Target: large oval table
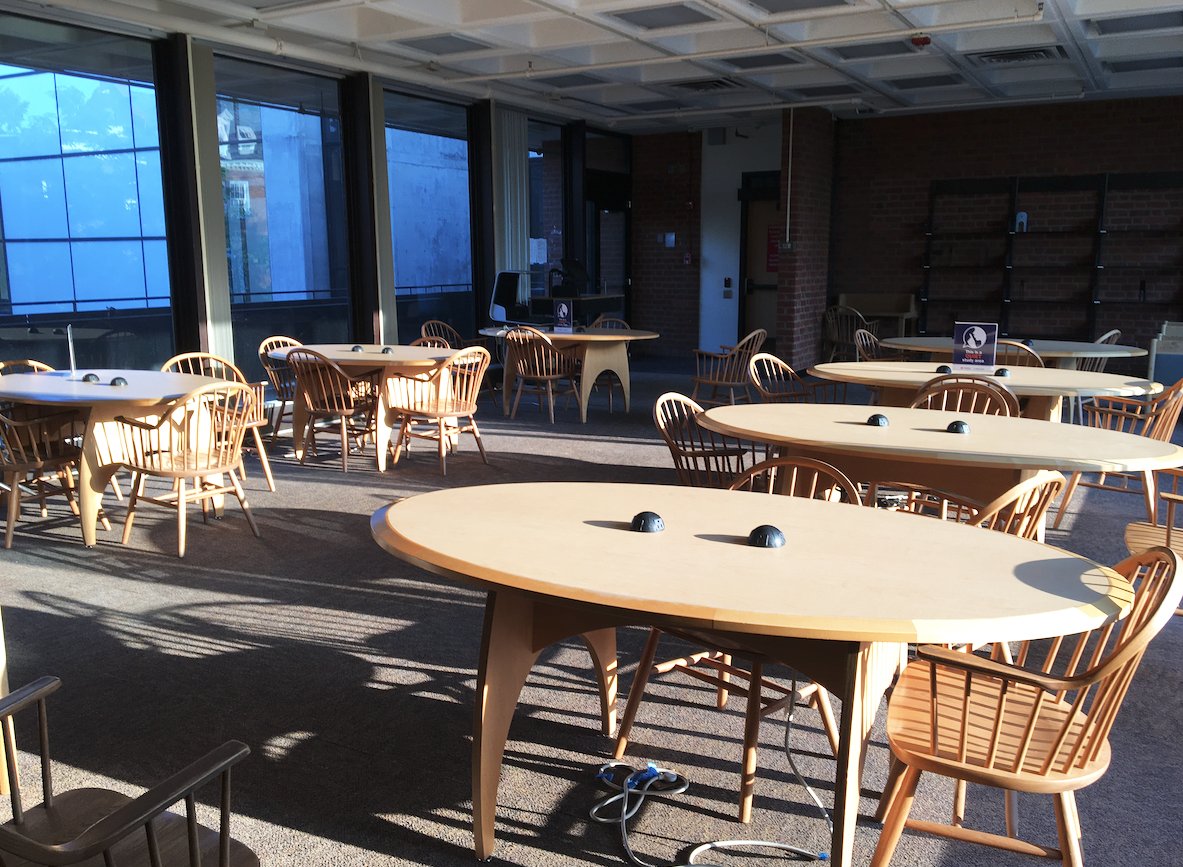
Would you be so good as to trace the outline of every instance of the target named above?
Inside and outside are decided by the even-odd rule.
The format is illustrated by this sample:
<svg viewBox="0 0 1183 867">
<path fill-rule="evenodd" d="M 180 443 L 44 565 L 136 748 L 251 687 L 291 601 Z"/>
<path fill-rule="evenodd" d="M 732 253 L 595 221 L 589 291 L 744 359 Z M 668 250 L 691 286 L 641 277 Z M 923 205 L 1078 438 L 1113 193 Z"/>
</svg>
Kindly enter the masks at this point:
<svg viewBox="0 0 1183 867">
<path fill-rule="evenodd" d="M 597 328 L 571 333 L 545 332 L 557 349 L 571 348 L 581 363 L 578 398 L 581 422 L 586 423 L 588 401 L 597 376 L 606 371 L 613 371 L 620 381 L 624 398 L 625 412 L 629 411 L 631 403 L 631 386 L 627 346 L 632 341 L 656 339 L 660 335 L 650 331 L 602 328 Z M 511 346 L 506 347 L 502 388 L 504 414 L 510 415 L 510 395 L 516 379 L 516 360 Z M 480 331 L 481 335 L 503 339 L 509 328 L 487 328 Z"/>
<path fill-rule="evenodd" d="M 383 381 L 375 419 L 377 468 L 382 472 L 386 469 L 391 434 L 401 425 L 398 413 L 389 405 L 393 380 L 401 377 L 430 374 L 452 355 L 455 350 L 401 345 L 357 344 L 312 344 L 301 347 L 281 347 L 270 352 L 269 356 L 276 359 L 284 359 L 292 348 L 303 348 L 317 352 L 337 364 L 350 375 L 381 372 Z M 302 459 L 304 435 L 308 419 L 308 412 L 302 396 L 298 395 L 293 403 L 292 420 L 294 449 L 297 459 Z M 362 346 L 361 351 L 352 351 L 355 345 Z"/>
<path fill-rule="evenodd" d="M 709 409 L 698 416 L 699 423 L 708 429 L 734 438 L 779 446 L 782 453 L 819 459 L 834 465 L 856 482 L 904 481 L 925 485 L 987 503 L 1004 493 L 1031 471 L 1047 469 L 1065 472 L 1143 472 L 1152 481 L 1148 497 L 1154 498 L 1154 470 L 1183 465 L 1183 447 L 1126 433 L 1078 425 L 1050 425 L 1042 420 L 893 407 L 875 407 L 835 404 L 784 404 L 729 405 Z M 970 434 L 951 434 L 945 429 L 956 418 L 969 423 Z M 885 428 L 865 424 L 872 413 L 885 414 L 890 424 Z"/>
<path fill-rule="evenodd" d="M 96 524 L 103 492 L 122 462 L 122 450 L 117 436 L 109 435 L 107 427 L 118 415 L 139 418 L 153 415 L 158 407 L 180 398 L 211 381 L 208 377 L 170 372 L 123 369 L 79 369 L 75 375 L 65 371 L 0 376 L 0 399 L 32 404 L 59 406 L 83 411 L 87 418 L 79 471 L 79 507 L 84 543 L 89 547 L 96 544 Z M 92 372 L 99 376 L 99 383 L 82 382 L 82 377 Z M 109 384 L 117 376 L 127 380 L 127 386 L 113 386 Z"/>
<path fill-rule="evenodd" d="M 1011 367 L 1009 377 L 990 377 L 1009 388 L 1019 397 L 1025 399 L 1024 416 L 1059 422 L 1062 397 L 1135 396 L 1158 393 L 1164 388 L 1161 384 L 1134 377 L 1070 369 L 1027 367 Z M 879 389 L 879 403 L 884 406 L 908 406 L 920 388 L 939 375 L 937 362 L 904 362 L 874 361 L 825 363 L 810 368 L 809 373 L 823 379 L 852 383 Z"/>
<path fill-rule="evenodd" d="M 794 666 L 842 698 L 831 859 L 839 866 L 851 864 L 862 757 L 879 702 L 900 666 L 904 642 L 979 642 L 1043 637 L 1082 631 L 1120 617 L 1131 600 L 1131 587 L 1116 573 L 1067 552 L 1004 534 L 899 513 L 814 500 L 688 487 L 583 483 L 531 483 L 441 490 L 410 497 L 376 511 L 371 520 L 372 535 L 383 548 L 412 564 L 488 590 L 476 689 L 473 749 L 474 842 L 478 859 L 493 855 L 496 796 L 506 738 L 520 691 L 540 651 L 552 643 L 580 634 L 591 649 L 599 680 L 605 732 L 611 732 L 616 686 L 615 626 L 644 625 L 695 630 Z M 781 549 L 755 549 L 744 544 L 750 529 L 768 523 L 785 529 L 790 543 Z M 667 528 L 661 533 L 630 533 L 629 521 L 643 509 L 661 514 Z M 547 544 L 514 545 L 523 532 Z M 456 516 L 465 515 L 465 533 L 455 532 Z"/>
<path fill-rule="evenodd" d="M 1134 346 L 1115 344 L 1102 344 L 1091 342 L 1035 339 L 1030 342 L 1031 348 L 1046 362 L 1052 362 L 1051 366 L 1066 369 L 1075 369 L 1080 358 L 1107 358 L 1137 357 L 1148 355 L 1147 350 Z M 882 345 L 890 349 L 932 353 L 934 360 L 951 359 L 954 346 L 952 337 L 926 336 L 902 336 L 882 340 Z"/>
</svg>

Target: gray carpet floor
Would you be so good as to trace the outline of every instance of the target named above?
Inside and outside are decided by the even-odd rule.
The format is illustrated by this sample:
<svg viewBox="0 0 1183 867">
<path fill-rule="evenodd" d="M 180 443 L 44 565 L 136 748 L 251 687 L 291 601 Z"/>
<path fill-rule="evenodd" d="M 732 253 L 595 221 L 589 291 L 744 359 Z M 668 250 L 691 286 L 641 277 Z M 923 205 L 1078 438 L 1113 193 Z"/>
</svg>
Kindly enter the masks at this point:
<svg viewBox="0 0 1183 867">
<path fill-rule="evenodd" d="M 632 413 L 608 413 L 605 395 L 594 396 L 589 424 L 580 426 L 576 409 L 560 410 L 555 426 L 525 405 L 512 422 L 487 403 L 479 417 L 491 461 L 485 466 L 468 437 L 443 478 L 429 444 L 380 475 L 371 452 L 343 475 L 332 435 L 324 436 L 321 457 L 299 467 L 283 437 L 273 457 L 279 492 L 268 493 L 253 458 L 248 458 L 248 496 L 263 535 L 256 540 L 232 501 L 223 519 L 204 526 L 193 510 L 185 559 L 175 557 L 176 524 L 165 510 L 144 507 L 127 546 L 119 544 L 124 508 L 108 503 L 115 528 L 88 551 L 67 508 L 54 505 L 47 520 L 28 510 L 11 551 L 0 552 L 0 596 L 11 686 L 54 673 L 65 685 L 50 701 L 51 741 L 59 786 L 104 785 L 136 794 L 226 739 L 244 740 L 253 754 L 234 771 L 234 832 L 269 865 L 471 865 L 470 732 L 484 594 L 412 567 L 380 550 L 369 535 L 371 512 L 396 498 L 438 488 L 532 480 L 580 480 L 676 483 L 668 454 L 652 424 L 650 410 L 659 393 L 691 387 L 684 372 L 637 365 Z M 716 711 L 710 690 L 678 678 L 657 678 L 637 719 L 629 759 L 671 767 L 691 779 L 690 791 L 669 801 L 651 800 L 631 823 L 633 846 L 644 859 L 667 865 L 704 841 L 737 838 L 784 841 L 822 852 L 829 846 L 825 824 L 790 771 L 783 749 L 783 716 L 762 723 L 754 819 L 748 827 L 735 822 L 743 702 Z M 510 733 L 499 796 L 496 861 L 519 865 L 618 864 L 625 860 L 616 829 L 590 823 L 586 812 L 599 795 L 595 772 L 610 756 L 612 741 L 600 735 L 595 685 L 586 651 L 576 640 L 546 649 L 527 683 Z M 1087 864 L 1181 864 L 1183 736 L 1183 616 L 1152 644 L 1112 734 L 1114 760 L 1108 775 L 1078 795 Z M 1082 490 L 1051 542 L 1110 565 L 1124 557 L 1123 527 L 1143 517 L 1140 497 Z M 896 855 L 896 865 L 1019 865 L 1032 858 L 906 833 Z M 799 767 L 828 804 L 835 766 L 814 711 L 802 707 L 792 736 Z M 881 712 L 866 765 L 855 864 L 867 864 L 881 827 L 871 819 L 888 764 Z M 1050 797 L 1020 797 L 1023 835 L 1051 846 L 1057 842 Z M 970 786 L 968 824 L 1001 832 L 1003 799 L 996 791 Z M 943 820 L 949 812 L 951 784 L 926 775 L 913 816 Z M 647 630 L 630 627 L 618 635 L 625 695 Z M 35 796 L 36 767 L 21 754 L 28 796 Z M 31 718 L 17 727 L 24 749 L 37 743 Z M 217 789 L 202 791 L 204 815 L 212 821 Z M 537 542 L 525 525 L 518 545 Z M 752 860 L 715 854 L 717 864 Z"/>
</svg>

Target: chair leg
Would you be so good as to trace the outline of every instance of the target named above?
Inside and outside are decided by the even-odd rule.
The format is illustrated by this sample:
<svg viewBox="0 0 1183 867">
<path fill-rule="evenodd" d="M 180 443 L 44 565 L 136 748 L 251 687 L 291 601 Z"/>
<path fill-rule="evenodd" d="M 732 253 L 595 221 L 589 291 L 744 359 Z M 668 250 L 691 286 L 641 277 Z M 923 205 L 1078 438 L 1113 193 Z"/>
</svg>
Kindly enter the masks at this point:
<svg viewBox="0 0 1183 867">
<path fill-rule="evenodd" d="M 643 698 L 646 685 L 651 673 L 661 634 L 659 629 L 653 628 L 650 632 L 630 689 L 624 714 L 618 729 L 614 758 L 618 759 L 622 758 L 627 747 L 629 733 L 634 722 L 637 711 Z"/>
<path fill-rule="evenodd" d="M 276 489 L 274 480 L 260 431 L 257 427 L 252 430 L 262 468 L 270 491 L 275 493 Z"/>
<path fill-rule="evenodd" d="M 1016 839 L 1019 835 L 1018 794 L 1015 790 L 1004 790 L 1005 823 L 1007 836 Z M 963 802 L 962 819 L 964 816 L 964 800 Z M 964 788 L 964 781 L 959 781 L 962 785 Z"/>
<path fill-rule="evenodd" d="M 550 421 L 553 426 L 554 423 L 554 396 L 553 392 L 552 381 L 548 379 L 546 382 L 546 390 Z"/>
<path fill-rule="evenodd" d="M 958 779 L 954 781 L 954 792 L 951 825 L 958 827 L 963 827 L 965 814 L 966 790 L 966 781 Z M 1008 836 L 1015 836 L 1010 831 L 1010 820 L 1011 818 L 1008 799 L 1006 815 Z"/>
<path fill-rule="evenodd" d="M 908 767 L 892 753 L 890 758 L 889 773 L 874 816 L 875 821 L 883 823 L 889 806 L 895 797 L 903 774 Z"/>
<path fill-rule="evenodd" d="M 762 704 L 762 663 L 753 661 L 751 667 L 746 709 L 740 788 L 739 821 L 746 824 L 750 822 L 756 774 L 758 738 Z"/>
<path fill-rule="evenodd" d="M 340 416 L 340 427 L 343 469 L 344 474 L 348 472 L 349 443 L 348 442 L 348 421 L 345 415 Z"/>
<path fill-rule="evenodd" d="M 907 765 L 894 795 L 889 803 L 883 829 L 869 867 L 888 867 L 897 847 L 914 800 L 917 785 L 921 771 L 916 768 Z"/>
<path fill-rule="evenodd" d="M 438 419 L 438 449 L 441 474 L 446 476 L 446 456 L 448 449 L 448 438 L 444 419 L 442 417 Z"/>
<path fill-rule="evenodd" d="M 721 710 L 725 709 L 729 696 L 729 690 L 724 686 L 719 686 L 717 690 L 716 703 L 717 708 Z M 730 681 L 730 674 L 727 670 L 722 670 L 719 675 L 721 680 L 726 683 Z M 732 665 L 732 657 L 728 654 L 723 654 L 721 660 L 724 665 Z"/>
<path fill-rule="evenodd" d="M 316 418 L 309 418 L 306 425 L 303 443 L 301 451 L 300 465 L 304 466 L 306 458 L 309 454 L 310 442 L 315 443 L 314 434 Z"/>
<path fill-rule="evenodd" d="M 840 738 L 838 732 L 837 724 L 829 698 L 828 690 L 818 684 L 814 684 L 815 688 L 809 702 L 819 713 L 822 722 L 823 728 L 835 757 L 838 755 Z"/>
<path fill-rule="evenodd" d="M 520 377 L 517 381 L 517 389 L 510 416 L 511 420 L 516 419 L 516 414 L 522 393 L 524 382 Z"/>
<path fill-rule="evenodd" d="M 229 470 L 229 476 L 230 480 L 245 516 L 252 531 L 255 537 L 259 538 L 261 534 L 259 529 L 252 514 L 243 489 L 233 470 Z"/>
<path fill-rule="evenodd" d="M 138 498 L 143 492 L 142 474 L 133 474 L 129 495 L 127 510 L 121 543 L 126 545 L 128 541 L 134 520 L 136 503 Z"/>
<path fill-rule="evenodd" d="M 1053 529 L 1058 529 L 1062 519 L 1067 512 L 1067 509 L 1076 488 L 1081 478 L 1082 474 L 1076 471 L 1072 476 L 1062 496 L 1056 518 L 1053 524 Z"/>
<path fill-rule="evenodd" d="M 274 425 L 270 440 L 271 447 L 275 447 L 278 436 L 278 432 L 282 422 L 287 401 L 281 398 L 279 404 L 279 408 Z"/>
<path fill-rule="evenodd" d="M 1142 473 L 1142 491 L 1147 514 L 1147 519 L 1149 524 L 1154 525 L 1157 523 L 1157 507 L 1153 471 L 1147 471 Z"/>
<path fill-rule="evenodd" d="M 19 480 L 16 472 L 11 472 L 6 475 L 6 483 L 9 489 L 7 497 L 8 501 L 8 509 L 5 539 L 5 548 L 11 550 L 13 539 L 15 524 L 20 508 L 20 495 Z"/>
<path fill-rule="evenodd" d="M 178 480 L 177 502 L 178 522 L 178 557 L 183 557 L 185 552 L 186 542 L 186 484 L 184 478 Z M 199 481 L 195 480 L 195 485 L 200 485 Z"/>
<path fill-rule="evenodd" d="M 1083 867 L 1083 856 L 1081 846 L 1081 834 L 1078 814 L 1073 790 L 1055 794 L 1055 809 L 1060 848 L 1065 867 Z"/>
<path fill-rule="evenodd" d="M 403 419 L 399 432 L 392 463 L 397 464 L 400 459 L 405 441 L 408 452 L 410 447 L 409 436 L 409 427 L 411 423 L 411 417 L 404 414 Z"/>
<path fill-rule="evenodd" d="M 474 418 L 470 416 L 469 421 L 470 427 L 475 439 L 485 464 L 488 465 L 488 460 L 486 451 Z"/>
</svg>

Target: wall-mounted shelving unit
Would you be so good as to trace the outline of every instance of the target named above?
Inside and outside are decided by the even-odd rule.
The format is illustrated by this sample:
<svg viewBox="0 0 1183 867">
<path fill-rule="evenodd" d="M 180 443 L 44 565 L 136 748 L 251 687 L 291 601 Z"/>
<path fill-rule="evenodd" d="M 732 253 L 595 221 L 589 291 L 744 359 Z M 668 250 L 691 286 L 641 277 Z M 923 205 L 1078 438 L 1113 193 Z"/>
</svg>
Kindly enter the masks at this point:
<svg viewBox="0 0 1183 867">
<path fill-rule="evenodd" d="M 930 189 L 918 326 L 920 333 L 951 333 L 953 320 L 998 321 L 1003 335 L 1089 340 L 1112 328 L 1121 328 L 1124 340 L 1149 339 L 1163 320 L 1183 318 L 1183 172 L 1163 173 L 935 180 Z M 1017 231 L 1016 215 L 1026 214 L 1026 231 Z"/>
</svg>

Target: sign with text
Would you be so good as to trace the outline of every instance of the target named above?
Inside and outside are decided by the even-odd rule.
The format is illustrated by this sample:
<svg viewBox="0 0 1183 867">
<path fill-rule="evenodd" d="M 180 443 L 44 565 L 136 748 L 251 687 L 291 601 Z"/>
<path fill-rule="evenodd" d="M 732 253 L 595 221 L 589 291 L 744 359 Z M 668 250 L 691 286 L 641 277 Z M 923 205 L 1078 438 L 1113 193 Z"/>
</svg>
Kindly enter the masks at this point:
<svg viewBox="0 0 1183 867">
<path fill-rule="evenodd" d="M 570 334 L 573 330 L 573 325 L 572 306 L 569 300 L 561 299 L 554 300 L 554 324 L 553 329 L 555 333 L 561 333 Z"/>
<path fill-rule="evenodd" d="M 995 363 L 998 328 L 997 323 L 956 322 L 954 327 L 953 368 L 964 370 L 981 370 L 988 367 L 992 373 Z"/>
</svg>

